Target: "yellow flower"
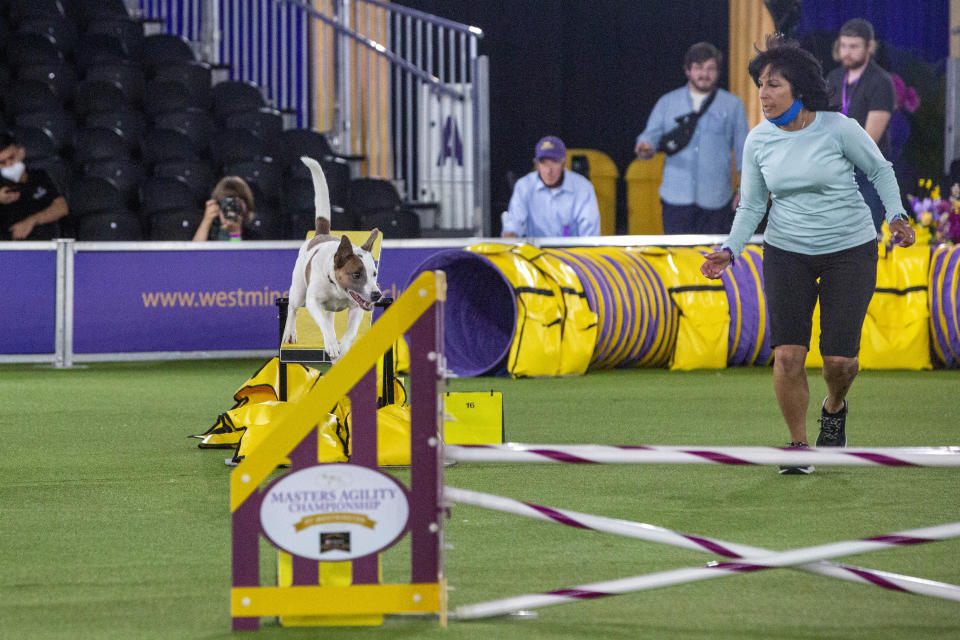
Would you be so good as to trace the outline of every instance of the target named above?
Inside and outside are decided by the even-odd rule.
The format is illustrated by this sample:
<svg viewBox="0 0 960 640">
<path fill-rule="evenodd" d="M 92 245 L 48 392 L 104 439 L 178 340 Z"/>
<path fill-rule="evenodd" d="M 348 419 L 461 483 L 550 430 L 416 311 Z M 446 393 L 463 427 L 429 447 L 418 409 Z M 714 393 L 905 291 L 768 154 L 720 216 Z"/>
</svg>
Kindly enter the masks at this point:
<svg viewBox="0 0 960 640">
<path fill-rule="evenodd" d="M 940 198 L 940 186 L 938 185 L 931 191 L 930 195 L 931 199 L 935 200 L 939 200 Z"/>
<path fill-rule="evenodd" d="M 920 220 L 920 224 L 924 226 L 931 226 L 933 223 L 933 216 L 932 212 L 928 211 L 921 212 Z"/>
</svg>

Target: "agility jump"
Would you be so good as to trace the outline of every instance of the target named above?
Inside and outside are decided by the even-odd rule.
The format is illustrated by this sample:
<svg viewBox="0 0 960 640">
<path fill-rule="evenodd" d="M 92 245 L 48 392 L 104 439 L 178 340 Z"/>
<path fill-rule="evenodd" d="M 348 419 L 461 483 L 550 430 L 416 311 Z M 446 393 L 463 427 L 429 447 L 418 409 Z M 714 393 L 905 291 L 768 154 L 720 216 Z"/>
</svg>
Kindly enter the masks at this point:
<svg viewBox="0 0 960 640">
<path fill-rule="evenodd" d="M 233 581 L 231 611 L 234 630 L 259 629 L 259 616 L 339 616 L 401 613 L 436 614 L 443 626 L 447 621 L 447 591 L 443 555 L 445 511 L 455 503 L 470 504 L 563 524 L 715 553 L 726 560 L 687 568 L 460 606 L 449 617 L 463 619 L 497 616 L 520 610 L 614 595 L 773 568 L 791 568 L 902 592 L 960 601 L 960 586 L 892 573 L 828 562 L 831 558 L 960 537 L 960 522 L 780 552 L 677 532 L 645 524 L 580 513 L 444 486 L 444 461 L 473 462 L 604 464 L 677 464 L 774 465 L 809 464 L 865 466 L 960 467 L 960 447 L 934 447 L 809 450 L 769 447 L 715 447 L 569 445 L 443 445 L 443 397 L 438 388 L 446 369 L 443 351 L 443 305 L 446 283 L 442 272 L 424 272 L 358 343 L 295 405 L 285 406 L 271 435 L 258 447 L 257 455 L 244 460 L 231 473 L 231 501 L 233 540 Z M 312 473 L 314 479 L 354 469 L 377 472 L 376 359 L 407 331 L 411 341 L 411 485 L 404 491 L 410 517 L 398 526 L 401 534 L 370 551 L 353 556 L 353 583 L 348 586 L 318 586 L 317 551 L 302 553 L 278 545 L 293 554 L 293 585 L 288 587 L 259 586 L 259 535 L 276 528 L 264 515 L 263 504 L 280 483 L 302 472 Z M 353 407 L 353 451 L 349 463 L 316 465 L 317 423 L 348 393 Z M 411 580 L 409 584 L 378 584 L 377 556 L 408 533 L 411 537 Z M 321 524 L 338 518 L 364 522 L 363 514 L 304 513 L 293 529 L 314 534 Z M 260 484 L 289 455 L 292 471 L 265 488 Z"/>
</svg>

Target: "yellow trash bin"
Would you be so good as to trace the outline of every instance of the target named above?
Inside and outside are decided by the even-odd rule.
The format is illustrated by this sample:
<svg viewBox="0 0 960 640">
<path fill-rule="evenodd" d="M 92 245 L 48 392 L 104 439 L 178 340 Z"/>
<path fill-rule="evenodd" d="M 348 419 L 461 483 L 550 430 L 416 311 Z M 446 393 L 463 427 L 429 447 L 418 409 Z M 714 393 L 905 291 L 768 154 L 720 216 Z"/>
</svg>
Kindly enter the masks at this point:
<svg viewBox="0 0 960 640">
<path fill-rule="evenodd" d="M 628 217 L 627 233 L 631 235 L 663 235 L 662 216 L 662 209 L 658 191 L 661 184 L 665 154 L 657 152 L 651 160 L 634 159 L 629 166 L 625 175 Z"/>
<path fill-rule="evenodd" d="M 567 169 L 571 168 L 572 159 L 577 156 L 585 156 L 589 169 L 589 178 L 594 187 L 597 198 L 600 215 L 600 234 L 605 235 L 616 235 L 616 192 L 619 173 L 613 160 L 604 152 L 592 149 L 571 149 L 567 148 Z"/>
</svg>

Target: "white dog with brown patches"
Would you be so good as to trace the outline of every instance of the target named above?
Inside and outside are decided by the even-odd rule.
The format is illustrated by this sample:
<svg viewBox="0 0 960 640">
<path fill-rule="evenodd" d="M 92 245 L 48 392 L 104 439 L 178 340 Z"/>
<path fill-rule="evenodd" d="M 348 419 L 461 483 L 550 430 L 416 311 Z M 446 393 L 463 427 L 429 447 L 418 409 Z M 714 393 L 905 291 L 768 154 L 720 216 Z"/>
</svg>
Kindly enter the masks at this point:
<svg viewBox="0 0 960 640">
<path fill-rule="evenodd" d="M 361 247 L 354 247 L 347 236 L 331 236 L 330 207 L 327 183 L 319 163 L 308 157 L 301 157 L 302 162 L 311 170 L 315 193 L 316 229 L 314 237 L 307 240 L 301 248 L 294 268 L 289 294 L 288 313 L 282 342 L 297 343 L 296 310 L 304 305 L 322 332 L 326 354 L 336 363 L 347 351 L 354 341 L 364 312 L 372 310 L 375 302 L 383 297 L 377 283 L 377 268 L 371 252 L 379 231 L 375 228 Z M 338 342 L 334 325 L 334 313 L 348 309 L 347 330 Z"/>
</svg>

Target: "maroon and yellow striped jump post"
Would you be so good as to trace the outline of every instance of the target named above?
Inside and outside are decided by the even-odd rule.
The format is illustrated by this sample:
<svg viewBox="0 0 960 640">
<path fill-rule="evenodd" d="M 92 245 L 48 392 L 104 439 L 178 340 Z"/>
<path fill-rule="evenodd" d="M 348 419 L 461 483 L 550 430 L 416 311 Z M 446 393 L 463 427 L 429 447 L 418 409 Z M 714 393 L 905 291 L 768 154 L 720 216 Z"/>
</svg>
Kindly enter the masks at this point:
<svg viewBox="0 0 960 640">
<path fill-rule="evenodd" d="M 231 473 L 232 553 L 231 617 L 233 630 L 257 630 L 261 616 L 358 616 L 397 613 L 436 613 L 446 625 L 446 598 L 442 558 L 444 522 L 439 496 L 443 486 L 443 465 L 441 456 L 442 396 L 437 387 L 443 375 L 443 303 L 447 294 L 443 272 L 423 273 L 333 368 L 296 404 L 282 405 L 272 432 L 252 455 L 246 457 Z M 376 362 L 406 332 L 410 337 L 411 477 L 409 489 L 377 469 L 377 413 Z M 338 478 L 373 478 L 379 488 L 365 496 L 390 496 L 390 508 L 396 535 L 387 528 L 388 539 L 373 542 L 369 552 L 361 545 L 351 553 L 350 537 L 330 539 L 331 557 L 322 558 L 324 539 L 320 534 L 315 550 L 302 551 L 300 534 L 330 522 L 351 522 L 374 532 L 381 524 L 364 513 L 346 513 L 338 509 L 333 489 L 326 495 L 316 487 L 321 481 L 337 487 Z M 347 393 L 352 400 L 352 455 L 348 463 L 317 464 L 317 427 Z M 259 535 L 292 555 L 293 585 L 286 587 L 260 585 Z M 411 540 L 411 579 L 405 584 L 378 584 L 378 555 L 409 533 Z M 353 560 L 353 580 L 350 586 L 318 586 L 318 560 Z M 311 507 L 281 521 L 272 505 L 314 494 L 325 495 L 303 505 Z M 269 485 L 264 481 L 289 456 L 291 470 Z M 387 503 L 370 497 L 367 505 Z M 332 509 L 323 510 L 323 499 Z"/>
</svg>

